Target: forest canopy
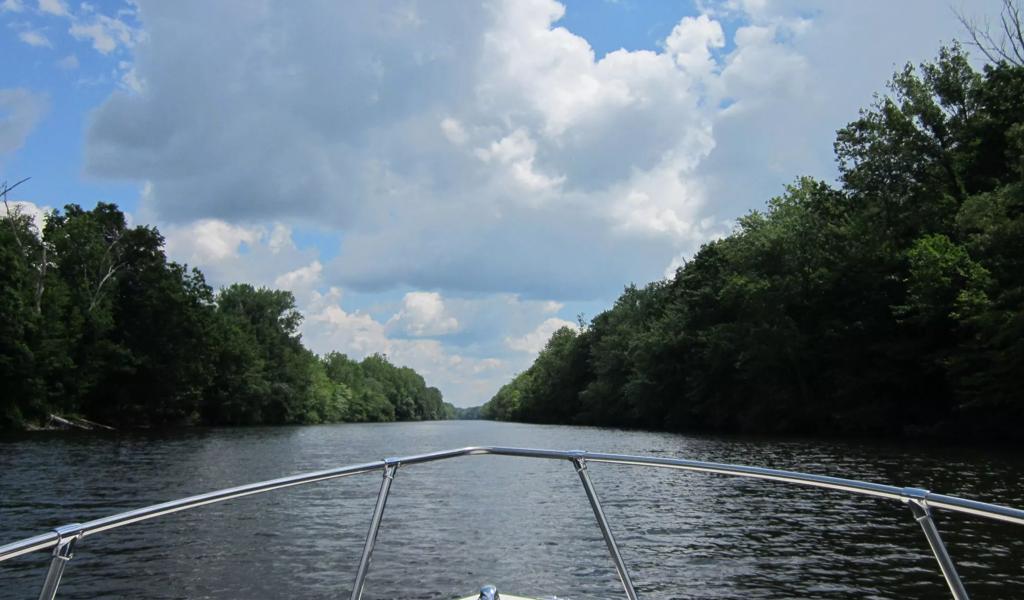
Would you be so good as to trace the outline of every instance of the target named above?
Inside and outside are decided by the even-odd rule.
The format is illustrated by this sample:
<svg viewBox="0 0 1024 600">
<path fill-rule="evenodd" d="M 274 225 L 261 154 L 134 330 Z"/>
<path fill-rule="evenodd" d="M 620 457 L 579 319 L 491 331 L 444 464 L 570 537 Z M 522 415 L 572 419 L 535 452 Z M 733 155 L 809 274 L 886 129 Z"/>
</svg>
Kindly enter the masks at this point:
<svg viewBox="0 0 1024 600">
<path fill-rule="evenodd" d="M 611 308 L 580 327 L 556 331 L 531 367 L 516 376 L 482 408 L 484 418 L 535 422 L 588 424 L 695 431 L 834 433 L 890 435 L 943 434 L 1021 438 L 1024 408 L 1024 66 L 1003 60 L 975 70 L 959 45 L 943 49 L 935 61 L 900 70 L 874 104 L 838 132 L 834 146 L 840 174 L 836 185 L 801 177 L 763 209 L 740 217 L 732 235 L 706 244 L 669 279 L 627 288 Z"/>
<path fill-rule="evenodd" d="M 214 293 L 200 271 L 166 260 L 162 235 L 154 227 L 130 226 L 116 205 L 101 203 L 90 211 L 73 204 L 45 216 L 41 232 L 31 218 L 5 202 L 6 212 L 0 220 L 0 342 L 0 430 L 44 423 L 51 414 L 76 416 L 123 428 L 194 424 L 235 425 L 413 420 L 455 418 L 457 410 L 411 368 L 395 366 L 379 353 L 357 362 L 336 351 L 319 357 L 303 346 L 298 331 L 302 318 L 291 292 L 234 284 Z"/>
</svg>

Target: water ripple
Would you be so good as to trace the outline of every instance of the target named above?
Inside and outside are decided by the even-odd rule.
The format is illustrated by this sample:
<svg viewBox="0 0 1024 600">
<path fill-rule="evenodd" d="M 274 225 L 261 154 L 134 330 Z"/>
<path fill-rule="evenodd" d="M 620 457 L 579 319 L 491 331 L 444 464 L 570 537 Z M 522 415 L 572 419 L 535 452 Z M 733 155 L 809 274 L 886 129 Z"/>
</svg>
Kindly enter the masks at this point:
<svg viewBox="0 0 1024 600">
<path fill-rule="evenodd" d="M 146 435 L 32 434 L 0 440 L 0 530 L 4 542 L 44 531 L 60 523 L 82 521 L 173 498 L 287 474 L 464 445 L 508 445 L 630 453 L 749 464 L 913 486 L 1017 506 L 1024 505 L 1024 463 L 1018 455 L 990 450 L 897 444 L 701 437 L 626 431 L 471 422 L 446 422 L 285 428 L 216 429 Z M 949 596 L 920 530 L 900 504 L 814 489 L 712 475 L 593 464 L 591 474 L 641 597 L 651 598 L 939 598 Z M 621 588 L 571 464 L 495 457 L 470 457 L 398 470 L 364 598 L 449 599 L 490 581 L 506 591 L 580 599 L 621 597 Z M 348 593 L 380 481 L 379 475 L 363 475 L 214 505 L 97 535 L 82 542 L 61 586 L 60 598 L 331 598 Z M 974 599 L 1024 597 L 1024 529 L 940 512 L 936 519 Z M 40 553 L 0 565 L 0 600 L 33 596 L 42 580 L 47 556 Z"/>
</svg>

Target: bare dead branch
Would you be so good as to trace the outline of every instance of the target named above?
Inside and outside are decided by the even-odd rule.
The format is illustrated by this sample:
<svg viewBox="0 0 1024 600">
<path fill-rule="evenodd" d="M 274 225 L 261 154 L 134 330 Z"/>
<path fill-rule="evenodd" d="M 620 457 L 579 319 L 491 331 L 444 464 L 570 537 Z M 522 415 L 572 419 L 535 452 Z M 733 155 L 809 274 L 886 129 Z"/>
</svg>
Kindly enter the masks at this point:
<svg viewBox="0 0 1024 600">
<path fill-rule="evenodd" d="M 967 33 L 969 38 L 966 43 L 978 49 L 991 63 L 1006 63 L 1017 66 L 1024 66 L 1024 29 L 1022 0 L 1003 0 L 996 33 L 986 18 L 982 23 L 962 12 L 954 10 L 955 15 Z"/>
<path fill-rule="evenodd" d="M 5 200 L 8 193 L 16 188 L 22 184 L 30 180 L 32 177 L 26 177 L 12 185 L 8 186 L 6 182 L 0 185 L 0 196 L 3 196 Z"/>
<path fill-rule="evenodd" d="M 35 295 L 35 308 L 37 315 L 41 315 L 41 302 L 45 287 L 45 282 L 47 267 L 47 247 L 45 241 L 42 244 L 41 257 L 41 261 L 37 271 L 37 281 Z"/>
<path fill-rule="evenodd" d="M 114 231 L 109 234 L 112 238 L 105 249 L 102 261 L 99 267 L 101 269 L 106 265 L 106 272 L 102 275 L 94 288 L 88 283 L 88 279 L 86 279 L 87 286 L 90 290 L 90 303 L 87 311 L 91 313 L 99 303 L 101 299 L 103 288 L 107 283 L 125 264 L 118 261 L 112 256 L 123 237 L 124 231 Z"/>
<path fill-rule="evenodd" d="M 98 283 L 94 291 L 91 295 L 90 304 L 88 308 L 90 314 L 99 303 L 103 287 L 117 271 L 122 265 L 109 265 L 107 272 Z"/>
<path fill-rule="evenodd" d="M 17 209 L 12 213 L 7 197 L 9 192 L 32 178 L 26 177 L 12 185 L 8 186 L 6 181 L 0 184 L 0 193 L 5 209 L 7 218 L 10 224 L 14 238 L 20 250 L 24 253 L 24 247 L 17 230 L 15 220 L 18 215 Z"/>
<path fill-rule="evenodd" d="M 1014 46 L 1020 48 L 1024 53 L 1024 24 L 1022 24 L 1022 20 L 1021 7 L 1015 3 L 1011 3 L 1012 19 L 1014 26 L 1014 31 L 1017 42 Z"/>
<path fill-rule="evenodd" d="M 1011 49 L 1016 59 L 1015 63 L 1024 64 L 1024 54 L 1022 54 L 1023 48 L 1019 48 L 1016 42 L 1016 29 L 1020 27 L 1019 23 L 1014 23 L 1015 13 L 1016 12 L 1007 7 L 1000 15 L 1000 20 L 1002 25 L 1004 40 L 1009 40 Z"/>
</svg>

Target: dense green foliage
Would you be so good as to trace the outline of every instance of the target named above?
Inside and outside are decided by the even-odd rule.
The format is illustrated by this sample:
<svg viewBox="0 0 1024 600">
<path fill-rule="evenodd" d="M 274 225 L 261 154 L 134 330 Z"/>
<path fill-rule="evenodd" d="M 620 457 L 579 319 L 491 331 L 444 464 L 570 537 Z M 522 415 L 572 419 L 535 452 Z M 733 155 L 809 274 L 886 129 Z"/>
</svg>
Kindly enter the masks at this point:
<svg viewBox="0 0 1024 600">
<path fill-rule="evenodd" d="M 1002 62 L 974 71 L 958 47 L 943 50 L 935 63 L 903 69 L 891 81 L 890 92 L 838 133 L 835 148 L 841 175 L 839 187 L 801 178 L 763 210 L 743 216 L 731 236 L 707 244 L 669 280 L 628 287 L 612 308 L 577 330 L 566 328 L 555 333 L 532 366 L 502 388 L 483 410 L 485 418 L 714 431 L 829 432 L 868 434 L 949 433 L 1020 438 L 1024 418 L 1024 68 Z"/>
<path fill-rule="evenodd" d="M 0 221 L 0 353 L 0 428 L 45 422 L 50 413 L 74 415 L 117 426 L 152 426 L 182 424 L 261 424 L 412 420 L 454 418 L 458 411 L 412 369 L 394 366 L 383 356 L 375 355 L 358 362 L 334 352 L 320 358 L 302 346 L 298 330 L 302 318 L 291 293 L 236 284 L 214 294 L 200 272 L 166 260 L 161 234 L 152 227 L 128 227 L 123 214 L 113 205 L 102 203 L 89 212 L 74 204 L 47 216 L 41 233 L 27 216 L 13 210 Z"/>
</svg>

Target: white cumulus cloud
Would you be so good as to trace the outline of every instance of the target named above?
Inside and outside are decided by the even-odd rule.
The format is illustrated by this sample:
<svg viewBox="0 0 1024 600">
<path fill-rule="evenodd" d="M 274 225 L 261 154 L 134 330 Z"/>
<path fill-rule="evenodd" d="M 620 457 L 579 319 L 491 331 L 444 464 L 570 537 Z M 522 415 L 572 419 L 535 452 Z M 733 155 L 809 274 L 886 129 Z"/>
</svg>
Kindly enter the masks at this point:
<svg viewBox="0 0 1024 600">
<path fill-rule="evenodd" d="M 164 229 L 168 254 L 179 257 L 188 262 L 203 264 L 207 264 L 238 256 L 242 244 L 255 242 L 265 235 L 261 228 L 241 226 L 214 219 L 203 219 L 185 227 L 169 226 Z"/>
<path fill-rule="evenodd" d="M 8 209 L 12 213 L 27 215 L 31 220 L 37 231 L 42 231 L 45 224 L 45 215 L 52 211 L 51 207 L 41 206 L 29 201 L 17 200 L 8 199 L 8 208 L 0 207 L 0 210 L 4 211 L 2 214 L 6 217 Z M 17 191 L 11 193 L 16 195 Z"/>
<path fill-rule="evenodd" d="M 68 32 L 76 39 L 90 42 L 93 48 L 102 54 L 109 54 L 121 47 L 130 48 L 134 46 L 140 35 L 139 31 L 120 18 L 97 14 L 92 14 L 87 21 L 74 20 Z"/>
<path fill-rule="evenodd" d="M 311 288 L 319 283 L 321 278 L 322 266 L 318 260 L 315 260 L 310 264 L 288 272 L 278 277 L 274 281 L 275 287 L 291 290 Z"/>
<path fill-rule="evenodd" d="M 68 16 L 69 12 L 66 4 L 61 0 L 38 0 L 38 11 L 56 16 Z"/>
<path fill-rule="evenodd" d="M 49 101 L 46 95 L 21 88 L 0 89 L 0 159 L 21 147 L 32 130 L 48 108 Z"/>
<path fill-rule="evenodd" d="M 459 328 L 458 320 L 447 312 L 444 301 L 440 294 L 436 292 L 409 292 L 404 295 L 401 310 L 390 319 L 389 323 L 409 335 L 421 337 L 426 336 L 436 336 L 456 332 Z"/>
<path fill-rule="evenodd" d="M 57 65 L 60 69 L 68 71 L 74 70 L 79 68 L 80 64 L 78 59 L 76 55 L 71 54 L 57 61 Z"/>
<path fill-rule="evenodd" d="M 440 126 L 447 139 L 454 144 L 459 145 L 465 144 L 469 137 L 462 125 L 459 121 L 450 117 L 446 117 L 441 121 Z"/>
<path fill-rule="evenodd" d="M 695 248 L 706 234 L 698 224 L 708 203 L 696 169 L 714 147 L 711 113 L 699 95 L 712 71 L 685 57 L 706 52 L 720 40 L 708 35 L 686 46 L 679 32 L 665 51 L 618 51 L 598 59 L 585 39 L 555 24 L 565 9 L 553 0 L 489 1 L 480 6 L 433 3 L 324 4 L 298 11 L 289 3 L 269 1 L 253 12 L 229 1 L 210 5 L 208 19 L 185 19 L 180 3 L 139 2 L 146 40 L 136 47 L 133 73 L 146 84 L 146 94 L 114 94 L 95 114 L 87 142 L 87 171 L 96 175 L 152 181 L 149 209 L 165 222 L 192 221 L 198 218 L 276 220 L 335 227 L 344 232 L 340 255 L 322 266 L 327 282 L 365 291 L 386 286 L 590 298 L 618 289 L 624 281 L 656 278 L 667 258 Z M 717 25 L 705 18 L 693 22 L 711 31 Z M 237 68 L 239 56 L 246 56 L 246 69 Z"/>
<path fill-rule="evenodd" d="M 712 50 L 725 46 L 725 35 L 719 22 L 711 19 L 703 14 L 696 17 L 684 17 L 674 28 L 665 41 L 665 45 L 676 64 L 699 79 L 707 79 L 718 70 L 718 64 L 712 55 Z"/>
<path fill-rule="evenodd" d="M 51 43 L 45 35 L 39 31 L 33 30 L 26 30 L 21 32 L 17 35 L 22 42 L 34 47 L 52 47 Z"/>
<path fill-rule="evenodd" d="M 509 338 L 506 341 L 509 348 L 517 351 L 535 354 L 541 351 L 554 332 L 564 327 L 574 328 L 576 324 L 559 318 L 548 318 L 539 325 L 532 331 L 522 336 Z"/>
</svg>

